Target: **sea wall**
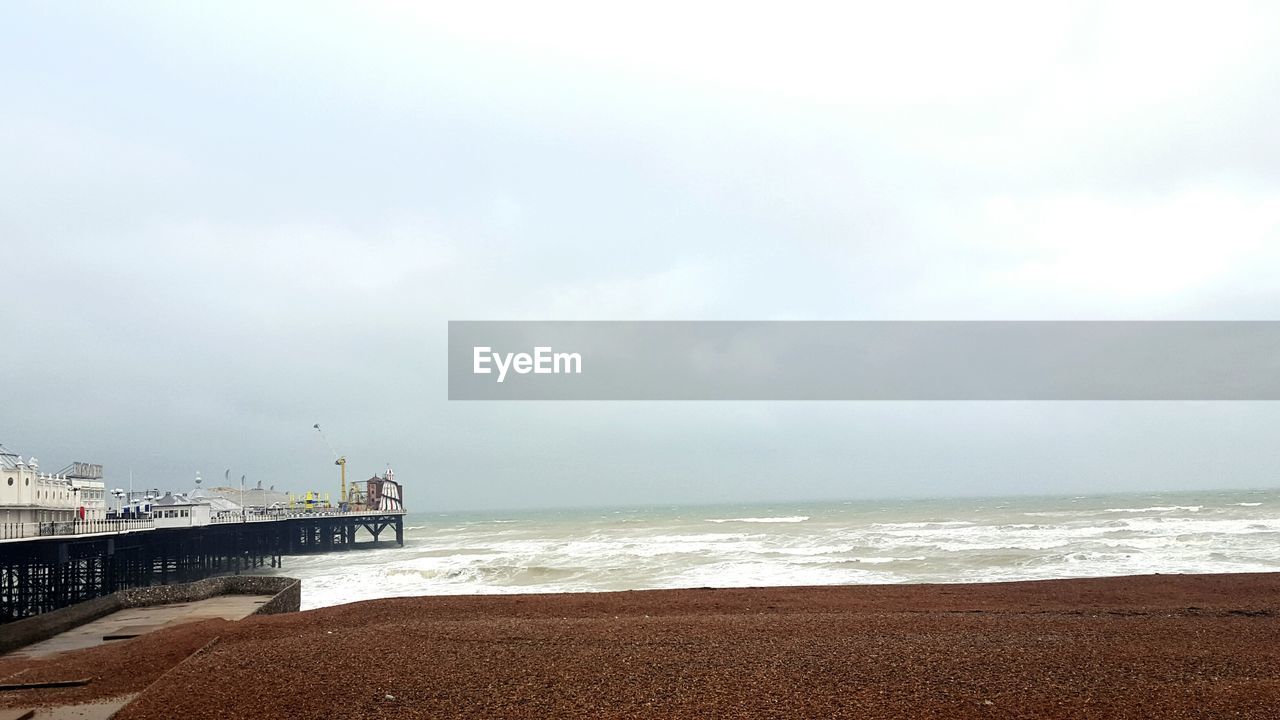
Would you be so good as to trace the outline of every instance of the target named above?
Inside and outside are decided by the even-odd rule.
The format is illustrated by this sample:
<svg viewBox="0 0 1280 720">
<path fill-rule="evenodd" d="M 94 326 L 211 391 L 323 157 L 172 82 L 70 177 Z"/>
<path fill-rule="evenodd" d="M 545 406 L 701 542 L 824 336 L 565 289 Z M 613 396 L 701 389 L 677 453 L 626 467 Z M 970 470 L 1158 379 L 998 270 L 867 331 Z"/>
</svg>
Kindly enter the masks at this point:
<svg viewBox="0 0 1280 720">
<path fill-rule="evenodd" d="M 276 596 L 283 594 L 297 598 L 290 608 L 287 600 L 276 604 L 277 596 L 269 604 L 278 609 L 271 612 L 285 612 L 296 611 L 300 604 L 300 582 L 292 578 L 272 576 L 242 576 L 213 577 L 189 583 L 149 586 L 124 590 L 115 594 L 120 596 L 121 607 L 133 607 L 198 601 L 219 595 L 271 595 Z"/>
<path fill-rule="evenodd" d="M 272 595 L 271 599 L 258 608 L 254 614 L 268 614 L 294 612 L 300 608 L 301 582 L 294 578 L 271 576 L 221 576 L 188 583 L 131 588 L 24 619 L 0 625 L 0 654 L 43 640 L 116 611 L 133 607 L 198 601 L 220 595 Z"/>
</svg>

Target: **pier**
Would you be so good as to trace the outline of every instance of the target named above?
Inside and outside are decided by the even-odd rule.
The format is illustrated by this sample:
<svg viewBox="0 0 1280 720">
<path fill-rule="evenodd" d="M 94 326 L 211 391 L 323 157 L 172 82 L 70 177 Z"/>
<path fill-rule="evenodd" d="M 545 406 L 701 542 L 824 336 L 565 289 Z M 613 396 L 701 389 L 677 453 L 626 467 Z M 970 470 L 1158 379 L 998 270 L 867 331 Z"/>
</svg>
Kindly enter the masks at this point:
<svg viewBox="0 0 1280 720">
<path fill-rule="evenodd" d="M 172 527 L 151 519 L 97 520 L 0 524 L 0 623 L 20 619 L 128 588 L 175 582 L 188 582 L 219 574 L 235 573 L 263 566 L 280 567 L 283 555 L 335 551 L 392 542 L 380 539 L 384 532 L 393 531 L 395 544 L 403 546 L 403 509 L 355 511 L 326 510 L 284 513 L 245 513 L 213 519 L 206 524 Z"/>
</svg>

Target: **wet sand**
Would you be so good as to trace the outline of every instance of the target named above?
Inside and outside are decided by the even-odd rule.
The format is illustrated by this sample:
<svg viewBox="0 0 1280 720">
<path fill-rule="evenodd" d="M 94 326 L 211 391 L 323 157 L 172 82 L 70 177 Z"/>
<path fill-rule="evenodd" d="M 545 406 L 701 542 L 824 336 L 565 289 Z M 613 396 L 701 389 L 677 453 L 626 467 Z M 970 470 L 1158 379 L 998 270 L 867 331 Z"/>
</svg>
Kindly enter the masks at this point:
<svg viewBox="0 0 1280 720">
<path fill-rule="evenodd" d="M 872 586 L 658 591 L 553 595 L 432 597 L 379 600 L 288 615 L 204 621 L 38 662 L 0 658 L 0 678 L 27 666 L 22 678 L 92 676 L 96 681 L 83 688 L 44 692 L 39 702 L 63 702 L 143 690 L 119 718 L 607 717 L 698 718 L 825 717 L 874 718 L 1146 717 L 1280 717 L 1280 573 L 1137 577 L 990 584 Z M 213 647 L 174 665 L 216 637 Z"/>
</svg>

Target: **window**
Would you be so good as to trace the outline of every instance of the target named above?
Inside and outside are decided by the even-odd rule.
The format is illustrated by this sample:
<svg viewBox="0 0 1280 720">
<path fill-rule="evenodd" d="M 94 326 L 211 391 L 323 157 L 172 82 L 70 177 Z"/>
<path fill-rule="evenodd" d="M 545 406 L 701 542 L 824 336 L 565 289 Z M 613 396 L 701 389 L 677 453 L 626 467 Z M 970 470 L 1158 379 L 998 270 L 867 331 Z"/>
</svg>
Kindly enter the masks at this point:
<svg viewBox="0 0 1280 720">
<path fill-rule="evenodd" d="M 15 481 L 13 477 L 9 477 L 8 480 L 8 484 L 9 486 L 13 486 Z"/>
</svg>

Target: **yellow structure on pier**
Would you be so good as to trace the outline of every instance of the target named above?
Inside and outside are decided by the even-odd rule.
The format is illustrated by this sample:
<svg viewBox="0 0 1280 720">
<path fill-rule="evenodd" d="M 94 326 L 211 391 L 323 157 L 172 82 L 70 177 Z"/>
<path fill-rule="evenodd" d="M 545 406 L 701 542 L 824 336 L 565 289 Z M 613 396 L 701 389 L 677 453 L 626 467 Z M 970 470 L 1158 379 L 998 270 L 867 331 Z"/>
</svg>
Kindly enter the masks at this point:
<svg viewBox="0 0 1280 720">
<path fill-rule="evenodd" d="M 327 509 L 332 507 L 328 493 L 321 493 L 312 491 L 308 491 L 303 495 L 296 495 L 288 494 L 289 509 L 306 511 L 318 509 Z"/>
</svg>

